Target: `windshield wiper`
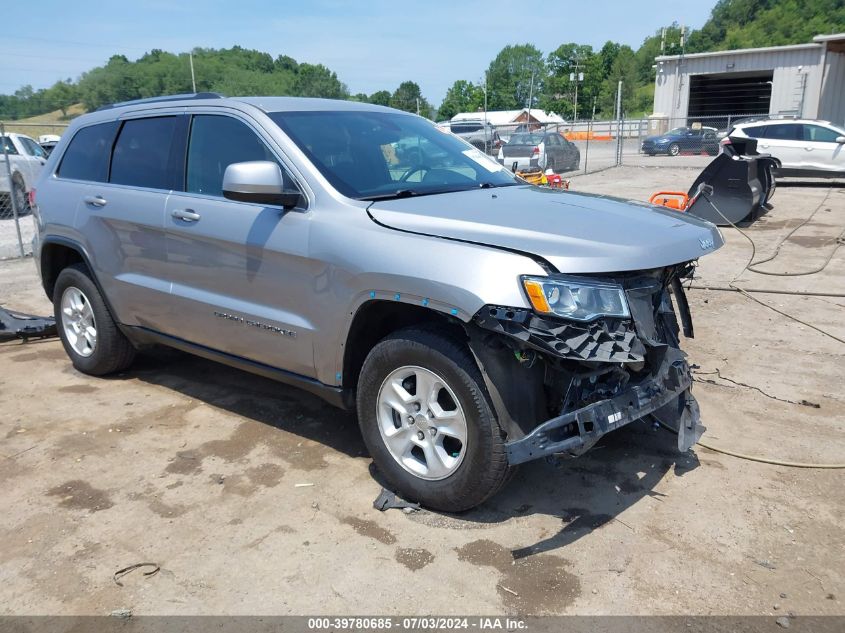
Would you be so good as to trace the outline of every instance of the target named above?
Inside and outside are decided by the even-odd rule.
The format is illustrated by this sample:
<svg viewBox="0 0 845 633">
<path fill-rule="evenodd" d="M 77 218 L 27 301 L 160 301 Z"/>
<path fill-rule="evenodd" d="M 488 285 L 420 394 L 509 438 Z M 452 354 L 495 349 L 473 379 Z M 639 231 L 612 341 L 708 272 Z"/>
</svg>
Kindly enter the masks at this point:
<svg viewBox="0 0 845 633">
<path fill-rule="evenodd" d="M 372 201 L 407 198 L 420 195 L 424 195 L 423 193 L 409 189 L 400 189 L 391 193 L 360 197 L 359 200 L 367 200 Z"/>
<path fill-rule="evenodd" d="M 483 182 L 478 185 L 479 188 L 484 189 L 505 187 L 512 186 L 520 184 L 520 183 L 513 182 L 499 183 L 499 184 L 487 182 Z"/>
</svg>

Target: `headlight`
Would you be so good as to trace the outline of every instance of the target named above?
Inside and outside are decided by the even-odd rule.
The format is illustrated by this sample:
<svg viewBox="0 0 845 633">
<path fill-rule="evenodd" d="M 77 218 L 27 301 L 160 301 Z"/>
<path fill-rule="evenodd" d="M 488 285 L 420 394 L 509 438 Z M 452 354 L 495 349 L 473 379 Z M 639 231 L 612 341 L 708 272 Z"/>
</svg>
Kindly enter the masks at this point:
<svg viewBox="0 0 845 633">
<path fill-rule="evenodd" d="M 623 288 L 616 284 L 583 280 L 543 277 L 523 277 L 522 282 L 533 309 L 539 314 L 551 314 L 572 320 L 589 321 L 600 316 L 630 318 L 630 313 Z"/>
</svg>

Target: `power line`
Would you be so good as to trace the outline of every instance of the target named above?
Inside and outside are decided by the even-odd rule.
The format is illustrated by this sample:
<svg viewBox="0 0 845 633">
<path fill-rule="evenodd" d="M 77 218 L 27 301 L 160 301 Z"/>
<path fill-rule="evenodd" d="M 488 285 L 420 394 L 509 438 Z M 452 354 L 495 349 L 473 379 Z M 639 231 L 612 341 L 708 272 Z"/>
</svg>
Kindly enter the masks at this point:
<svg viewBox="0 0 845 633">
<path fill-rule="evenodd" d="M 74 46 L 83 46 L 87 48 L 94 47 L 100 47 L 114 49 L 121 49 L 143 51 L 147 52 L 153 48 L 128 46 L 121 44 L 111 44 L 91 42 L 83 42 L 63 40 L 59 40 L 51 38 L 45 38 L 29 36 L 4 36 L 4 40 L 15 40 L 36 41 L 45 42 L 53 44 L 64 44 Z"/>
</svg>

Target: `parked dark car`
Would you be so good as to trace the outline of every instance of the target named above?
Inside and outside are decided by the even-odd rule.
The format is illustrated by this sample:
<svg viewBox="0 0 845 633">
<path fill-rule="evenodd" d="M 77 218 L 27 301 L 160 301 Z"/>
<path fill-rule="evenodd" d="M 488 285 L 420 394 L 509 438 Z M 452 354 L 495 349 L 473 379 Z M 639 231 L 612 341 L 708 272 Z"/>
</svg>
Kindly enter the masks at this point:
<svg viewBox="0 0 845 633">
<path fill-rule="evenodd" d="M 646 137 L 642 144 L 642 152 L 648 155 L 664 154 L 676 156 L 682 153 L 698 153 L 705 152 L 709 155 L 714 156 L 719 152 L 719 141 L 716 128 L 706 127 L 696 128 L 686 127 L 678 127 L 663 134 Z"/>
<path fill-rule="evenodd" d="M 578 170 L 580 162 L 580 152 L 576 146 L 567 140 L 557 132 L 535 132 L 531 133 L 516 133 L 512 135 L 507 143 L 498 151 L 498 162 L 511 169 L 515 166 L 519 171 L 533 168 L 550 169 L 556 172 Z"/>
</svg>

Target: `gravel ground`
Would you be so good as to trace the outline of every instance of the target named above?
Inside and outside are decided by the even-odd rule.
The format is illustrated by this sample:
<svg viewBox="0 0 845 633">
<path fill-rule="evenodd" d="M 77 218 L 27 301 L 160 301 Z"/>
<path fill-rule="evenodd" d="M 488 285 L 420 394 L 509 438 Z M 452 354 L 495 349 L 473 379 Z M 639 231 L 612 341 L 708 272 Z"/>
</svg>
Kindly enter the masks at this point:
<svg viewBox="0 0 845 633">
<path fill-rule="evenodd" d="M 336 411 L 303 392 L 196 358 L 169 352 L 143 355 L 129 372 L 109 379 L 92 379 L 73 370 L 57 340 L 0 345 L 0 478 L 5 483 L 0 505 L 0 614 L 106 614 L 121 608 L 137 614 L 428 614 L 432 613 L 613 614 L 751 614 L 775 617 L 845 613 L 845 472 L 837 470 L 798 469 L 747 461 L 697 447 L 688 455 L 676 455 L 673 435 L 638 422 L 613 433 L 583 458 L 558 465 L 541 462 L 526 465 L 506 490 L 479 509 L 457 516 L 426 512 L 374 511 L 371 503 L 381 489 L 351 415 Z M 702 375 L 695 387 L 710 444 L 790 462 L 842 462 L 845 454 L 845 345 L 732 292 L 690 291 L 697 338 L 684 342 L 694 364 L 760 390 Z M 823 263 L 845 222 L 845 189 L 811 184 L 779 187 L 772 210 L 747 229 L 761 256 L 770 254 L 779 239 L 817 208 L 821 211 L 783 247 L 771 270 L 805 271 Z M 626 167 L 572 179 L 572 189 L 645 199 L 659 188 L 686 188 L 698 174 L 694 169 Z M 844 299 L 766 294 L 761 300 L 845 339 Z M 0 303 L 23 310 L 50 312 L 30 260 L 0 263 Z M 840 249 L 822 274 L 784 279 L 745 273 L 739 277 L 746 286 L 845 293 L 845 249 Z M 700 262 L 701 283 L 724 284 L 742 270 L 750 253 L 747 241 L 728 228 L 725 247 Z M 115 585 L 113 572 L 146 560 L 162 566 L 154 577 L 134 572 Z M 818 408 L 783 401 L 811 401 Z"/>
<path fill-rule="evenodd" d="M 8 259 L 12 259 L 20 257 L 20 251 L 15 221 L 12 217 L 7 219 L 0 219 L 0 260 Z M 32 251 L 31 241 L 35 231 L 35 226 L 33 217 L 29 214 L 19 218 L 19 222 L 24 251 L 25 255 L 31 255 Z"/>
</svg>

